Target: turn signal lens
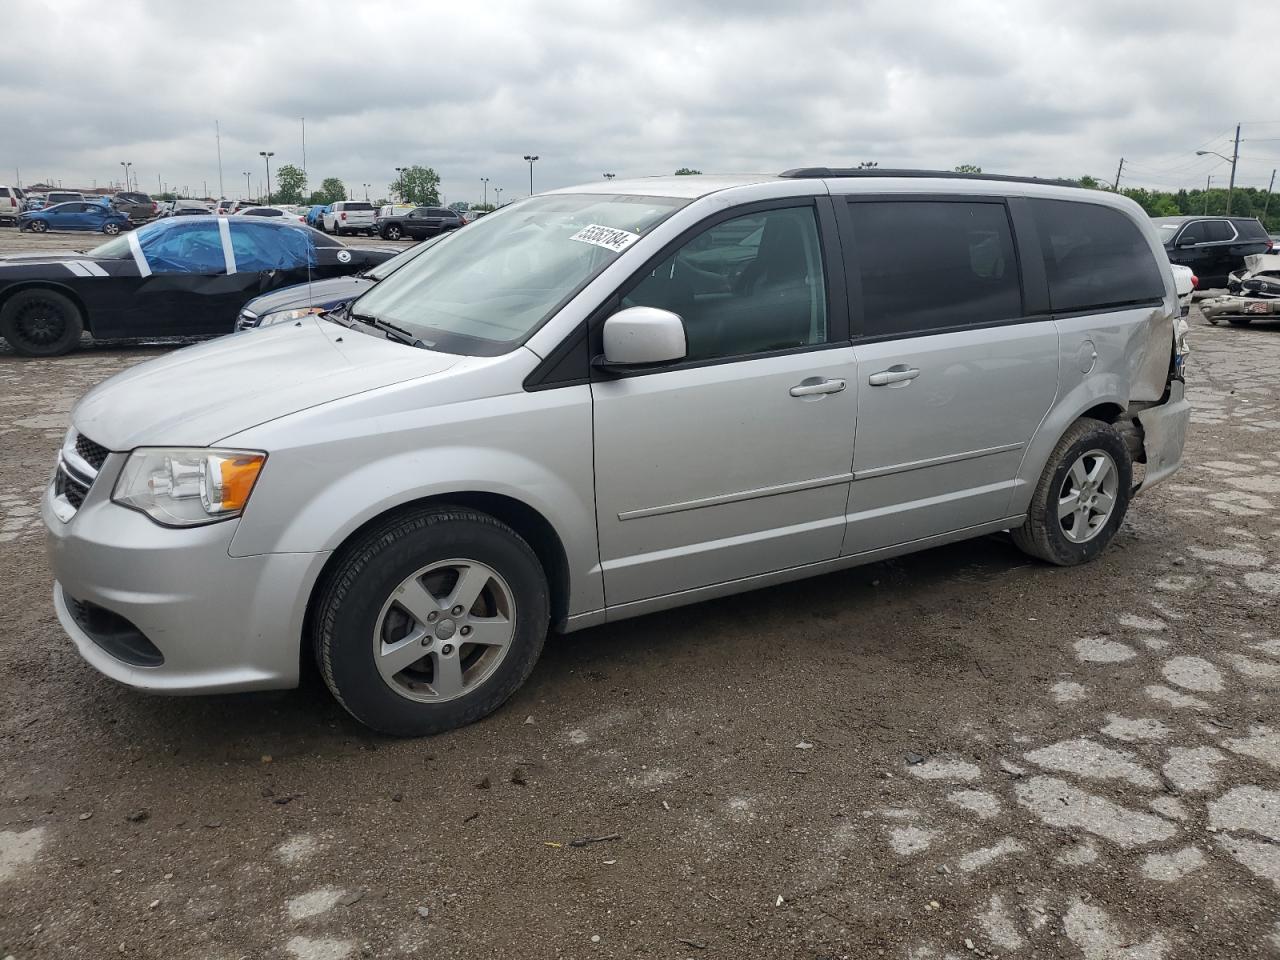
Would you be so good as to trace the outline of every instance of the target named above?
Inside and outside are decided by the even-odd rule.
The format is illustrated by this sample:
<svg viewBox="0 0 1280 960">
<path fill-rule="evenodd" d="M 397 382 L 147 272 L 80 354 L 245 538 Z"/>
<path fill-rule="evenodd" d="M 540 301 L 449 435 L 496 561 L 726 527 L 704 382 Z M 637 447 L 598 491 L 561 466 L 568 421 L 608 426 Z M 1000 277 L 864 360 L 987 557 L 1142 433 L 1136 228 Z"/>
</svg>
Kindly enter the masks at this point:
<svg viewBox="0 0 1280 960">
<path fill-rule="evenodd" d="M 233 459 L 223 459 L 219 464 L 221 493 L 220 504 L 224 511 L 241 511 L 246 503 L 265 461 L 265 456 L 258 454 L 237 456 Z"/>
</svg>

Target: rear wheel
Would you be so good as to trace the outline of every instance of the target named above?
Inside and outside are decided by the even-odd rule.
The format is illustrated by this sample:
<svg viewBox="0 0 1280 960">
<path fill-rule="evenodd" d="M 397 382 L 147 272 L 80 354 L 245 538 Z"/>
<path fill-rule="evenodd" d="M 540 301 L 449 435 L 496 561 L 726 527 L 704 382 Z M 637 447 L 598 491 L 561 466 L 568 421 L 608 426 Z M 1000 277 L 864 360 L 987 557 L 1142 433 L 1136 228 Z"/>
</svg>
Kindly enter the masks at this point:
<svg viewBox="0 0 1280 960">
<path fill-rule="evenodd" d="M 0 310 L 0 333 L 18 355 L 30 357 L 56 356 L 70 352 L 79 342 L 83 329 L 83 320 L 80 310 L 72 300 L 58 292 L 42 289 L 32 289 L 19 292 L 9 299 Z"/>
<path fill-rule="evenodd" d="M 528 677 L 541 651 L 550 619 L 546 578 L 533 550 L 513 529 L 485 514 L 461 508 L 433 507 L 405 513 L 372 530 L 341 557 L 319 595 L 312 636 L 321 673 L 334 696 L 356 719 L 378 731 L 402 737 L 435 734 L 478 720 L 500 707 Z"/>
<path fill-rule="evenodd" d="M 1132 486 L 1132 465 L 1125 442 L 1114 426 L 1097 420 L 1081 419 L 1070 427 L 1054 449 L 1033 494 L 1025 523 L 1012 533 L 1015 542 L 1024 552 L 1055 565 L 1076 565 L 1096 558 L 1113 538 L 1126 513 Z"/>
</svg>

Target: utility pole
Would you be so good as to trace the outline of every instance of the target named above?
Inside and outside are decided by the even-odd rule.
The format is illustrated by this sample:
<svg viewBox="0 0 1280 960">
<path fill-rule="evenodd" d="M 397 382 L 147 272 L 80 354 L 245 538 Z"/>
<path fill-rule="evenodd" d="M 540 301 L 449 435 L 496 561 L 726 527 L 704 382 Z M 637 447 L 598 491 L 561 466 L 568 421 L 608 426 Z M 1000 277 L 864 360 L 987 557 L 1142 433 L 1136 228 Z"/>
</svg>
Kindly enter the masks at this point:
<svg viewBox="0 0 1280 960">
<path fill-rule="evenodd" d="M 302 159 L 304 178 L 305 179 L 307 169 L 306 158 L 305 125 L 305 117 L 301 117 L 302 153 Z"/>
<path fill-rule="evenodd" d="M 1204 204 L 1203 215 L 1207 215 L 1208 211 L 1208 202 L 1210 185 L 1212 178 L 1211 174 L 1206 177 L 1206 186 L 1204 196 Z"/>
<path fill-rule="evenodd" d="M 163 193 L 164 191 L 163 184 L 159 172 L 157 175 L 157 179 L 160 192 Z"/>
<path fill-rule="evenodd" d="M 1239 153 L 1240 131 L 1241 125 L 1238 123 L 1236 127 L 1233 153 L 1231 163 L 1231 171 L 1226 206 L 1226 214 L 1229 216 L 1231 212 L 1231 204 Z"/>
<path fill-rule="evenodd" d="M 219 175 L 219 191 L 220 199 L 225 197 L 225 191 L 223 181 L 223 172 L 220 145 L 220 125 L 219 121 L 215 120 L 215 129 L 217 144 L 217 152 Z"/>
<path fill-rule="evenodd" d="M 250 172 L 245 171 L 243 175 L 246 177 L 246 184 L 245 199 L 248 200 L 251 196 L 251 189 Z"/>
<path fill-rule="evenodd" d="M 1273 169 L 1264 204 L 1264 210 L 1262 218 L 1265 228 L 1269 205 L 1270 197 L 1273 189 L 1277 170 Z"/>
<path fill-rule="evenodd" d="M 495 199 L 495 206 L 500 208 L 501 204 L 500 199 L 502 188 L 497 186 L 495 189 L 496 198 Z"/>
<path fill-rule="evenodd" d="M 1113 192 L 1118 192 L 1118 188 L 1125 161 L 1123 157 L 1120 160 L 1113 187 Z"/>
<path fill-rule="evenodd" d="M 485 177 L 482 177 L 481 180 L 484 186 L 484 205 L 487 209 L 487 193 L 489 178 Z"/>
<path fill-rule="evenodd" d="M 271 202 L 270 167 L 270 158 L 275 155 L 273 151 L 260 151 L 259 155 L 263 157 L 266 165 L 266 181 L 267 203 L 269 206 Z"/>
</svg>

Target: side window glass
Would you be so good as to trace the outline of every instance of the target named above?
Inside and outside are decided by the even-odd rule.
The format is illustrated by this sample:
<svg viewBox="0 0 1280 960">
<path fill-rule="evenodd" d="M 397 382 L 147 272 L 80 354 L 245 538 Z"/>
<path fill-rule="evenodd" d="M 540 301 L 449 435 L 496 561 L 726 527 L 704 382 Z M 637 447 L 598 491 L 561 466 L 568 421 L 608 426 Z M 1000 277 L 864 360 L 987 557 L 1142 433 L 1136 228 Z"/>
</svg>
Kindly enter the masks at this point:
<svg viewBox="0 0 1280 960">
<path fill-rule="evenodd" d="M 1029 200 L 1039 235 L 1052 307 L 1056 312 L 1100 309 L 1161 299 L 1165 293 L 1163 276 L 1144 235 L 1130 218 L 1118 210 L 1092 203 L 1035 199 Z"/>
<path fill-rule="evenodd" d="M 141 240 L 141 249 L 153 274 L 186 273 L 225 273 L 225 262 L 220 235 L 216 223 L 202 223 L 178 226 L 153 232 Z"/>
<path fill-rule="evenodd" d="M 1204 222 L 1195 222 L 1185 226 L 1179 235 L 1177 241 L 1178 245 L 1206 242 L 1207 238 L 1206 225 Z"/>
<path fill-rule="evenodd" d="M 738 356 L 821 343 L 827 340 L 827 302 L 821 250 L 814 207 L 804 207 L 767 211 L 726 221 L 700 233 L 646 275 L 621 299 L 624 307 L 643 305 L 666 309 L 681 316 L 686 326 L 689 361 Z"/>
<path fill-rule="evenodd" d="M 1207 237 L 1210 242 L 1227 242 L 1233 240 L 1235 236 L 1235 232 L 1229 222 L 1225 221 L 1207 221 L 1204 225 L 1207 232 Z"/>
<path fill-rule="evenodd" d="M 277 227 L 258 222 L 232 222 L 229 226 L 237 272 L 248 272 L 296 269 L 316 262 L 310 238 L 306 231 L 289 227 Z"/>
<path fill-rule="evenodd" d="M 1014 319 L 1022 316 L 1022 300 L 1011 228 L 1004 205 L 992 202 L 900 201 L 850 202 L 856 260 L 861 279 L 864 333 L 869 336 L 899 335 Z"/>
</svg>

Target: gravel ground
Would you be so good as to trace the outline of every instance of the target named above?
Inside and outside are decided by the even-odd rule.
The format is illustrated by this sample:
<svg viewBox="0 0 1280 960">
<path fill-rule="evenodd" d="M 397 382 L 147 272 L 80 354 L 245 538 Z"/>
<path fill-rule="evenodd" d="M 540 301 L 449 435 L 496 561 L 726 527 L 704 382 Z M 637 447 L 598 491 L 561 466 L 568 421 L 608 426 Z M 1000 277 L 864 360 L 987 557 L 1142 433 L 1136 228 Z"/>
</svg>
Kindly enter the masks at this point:
<svg viewBox="0 0 1280 960">
<path fill-rule="evenodd" d="M 46 362 L 0 356 L 0 672 L 0 957 L 335 960 L 359 957 L 899 958 L 1054 957 L 1106 960 L 1275 956 L 1280 953 L 1280 615 L 1280 387 L 1280 324 L 1210 327 L 1194 314 L 1190 378 L 1196 414 L 1183 472 L 1138 499 L 1113 547 L 1091 567 L 1059 570 L 1024 559 L 1003 535 L 551 640 L 529 684 L 495 717 L 449 735 L 413 742 L 384 740 L 352 724 L 313 677 L 297 692 L 167 700 L 116 687 L 82 663 L 54 620 L 36 504 L 73 402 L 91 385 L 161 350 L 101 348 Z"/>
</svg>

